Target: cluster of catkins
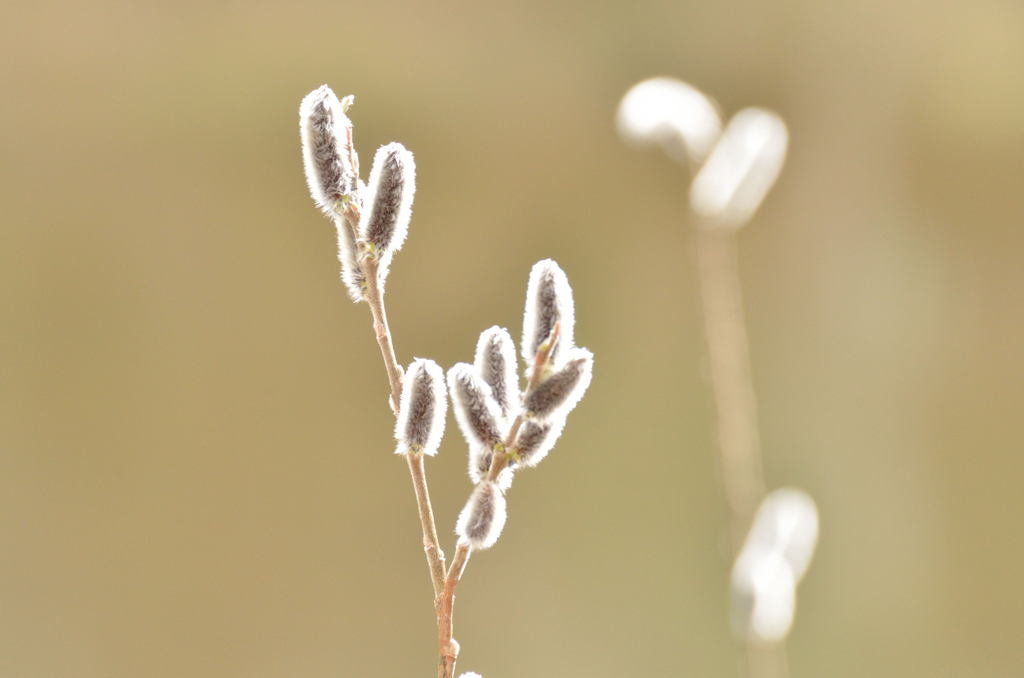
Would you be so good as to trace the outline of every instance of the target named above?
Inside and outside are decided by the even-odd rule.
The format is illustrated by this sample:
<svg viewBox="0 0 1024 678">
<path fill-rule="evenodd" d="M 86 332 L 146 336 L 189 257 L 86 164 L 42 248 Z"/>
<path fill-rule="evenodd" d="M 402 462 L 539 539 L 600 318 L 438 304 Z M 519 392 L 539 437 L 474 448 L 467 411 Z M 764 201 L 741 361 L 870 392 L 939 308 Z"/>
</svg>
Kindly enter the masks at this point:
<svg viewBox="0 0 1024 678">
<path fill-rule="evenodd" d="M 398 454 L 436 455 L 443 435 L 447 406 L 446 390 L 450 392 L 457 422 L 469 445 L 469 475 L 475 486 L 457 521 L 456 534 L 476 550 L 494 545 L 506 521 L 505 494 L 517 470 L 537 465 L 549 452 L 562 432 L 568 414 L 580 400 L 591 381 L 593 354 L 574 345 L 574 303 L 566 275 L 553 260 L 542 260 L 533 267 L 529 279 L 520 352 L 525 362 L 526 388 L 520 389 L 515 348 L 508 330 L 495 326 L 481 333 L 473 363 L 457 363 L 445 374 L 435 361 L 416 358 L 405 370 L 395 429 Z M 343 281 L 354 301 L 368 300 L 367 261 L 376 261 L 377 287 L 382 288 L 393 256 L 406 239 L 415 187 L 415 166 L 412 154 L 399 143 L 390 143 L 377 150 L 368 183 L 361 182 L 348 111 L 354 98 L 339 98 L 325 85 L 305 96 L 300 107 L 300 125 L 307 182 L 316 204 L 336 223 Z"/>
<path fill-rule="evenodd" d="M 536 466 L 551 450 L 563 430 L 567 416 L 583 396 L 591 380 L 593 361 L 591 352 L 573 344 L 574 315 L 572 293 L 565 275 L 554 261 L 544 259 L 533 267 L 529 279 L 521 345 L 521 354 L 527 367 L 525 391 L 520 389 L 514 345 L 508 331 L 500 327 L 489 328 L 480 335 L 473 364 L 457 363 L 448 372 L 448 384 L 457 421 L 469 447 L 469 475 L 475 486 L 468 503 L 459 516 L 455 532 L 476 549 L 488 548 L 496 541 L 504 524 L 506 514 L 504 493 L 511 485 L 514 474 L 520 469 Z M 498 456 L 504 455 L 504 467 Z"/>
<path fill-rule="evenodd" d="M 554 261 L 544 260 L 534 265 L 529 278 L 521 352 L 527 366 L 527 388 L 520 390 L 515 347 L 508 330 L 495 326 L 484 331 L 479 337 L 473 363 L 457 363 L 448 370 L 446 380 L 456 419 L 469 447 L 469 476 L 475 487 L 457 522 L 456 533 L 478 551 L 492 546 L 499 536 L 506 520 L 505 494 L 517 470 L 535 466 L 549 453 L 563 430 L 567 416 L 583 396 L 591 380 L 593 360 L 591 352 L 573 345 L 573 298 L 566 276 Z M 444 424 L 445 408 L 444 378 L 440 367 L 431 360 L 417 359 L 407 369 L 395 432 L 398 453 L 436 454 Z"/>
<path fill-rule="evenodd" d="M 415 188 L 415 163 L 412 155 L 401 143 L 393 142 L 378 148 L 367 184 L 360 179 L 358 156 L 353 145 L 353 125 L 346 113 L 355 100 L 352 95 L 339 99 L 329 87 L 323 85 L 306 96 L 300 104 L 300 126 L 306 178 L 312 197 L 319 208 L 334 220 L 338 233 L 339 257 L 342 268 L 341 277 L 353 301 L 365 301 L 366 279 L 362 261 L 371 257 L 379 262 L 379 285 L 383 288 L 393 254 L 402 248 L 407 234 Z"/>
</svg>

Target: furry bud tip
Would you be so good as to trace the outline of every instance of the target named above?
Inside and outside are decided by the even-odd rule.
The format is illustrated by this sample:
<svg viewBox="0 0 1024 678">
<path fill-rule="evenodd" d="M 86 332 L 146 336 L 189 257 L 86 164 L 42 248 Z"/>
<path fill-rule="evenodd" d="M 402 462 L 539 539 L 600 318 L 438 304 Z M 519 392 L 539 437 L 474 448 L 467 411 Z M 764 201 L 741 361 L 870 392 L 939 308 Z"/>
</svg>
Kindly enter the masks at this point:
<svg viewBox="0 0 1024 678">
<path fill-rule="evenodd" d="M 585 393 L 592 379 L 593 354 L 584 348 L 571 348 L 567 355 L 567 361 L 558 369 L 549 375 L 528 393 L 525 400 L 525 406 L 528 416 L 533 419 L 542 421 L 553 418 L 563 418 L 574 408 Z"/>
<path fill-rule="evenodd" d="M 501 409 L 501 414 L 507 418 L 512 417 L 513 409 L 518 406 L 520 395 L 516 371 L 516 355 L 513 340 L 506 329 L 495 326 L 484 331 L 480 336 L 476 350 L 474 363 L 479 375 L 490 386 L 493 397 Z"/>
<path fill-rule="evenodd" d="M 444 432 L 447 403 L 444 375 L 439 365 L 432 360 L 415 359 L 406 370 L 395 430 L 395 437 L 398 443 L 395 453 L 402 454 L 409 453 L 431 455 L 436 455 Z"/>
<path fill-rule="evenodd" d="M 505 497 L 495 483 L 485 480 L 477 485 L 459 516 L 456 526 L 456 534 L 471 545 L 474 550 L 482 550 L 491 547 L 499 537 L 507 518 Z"/>
<path fill-rule="evenodd" d="M 448 370 L 447 379 L 457 423 L 470 446 L 480 446 L 493 449 L 500 445 L 504 437 L 505 422 L 499 407 L 492 394 L 491 389 L 476 372 L 472 365 L 464 363 L 458 363 Z"/>
<path fill-rule="evenodd" d="M 692 162 L 698 164 L 706 158 L 721 131 L 721 122 L 717 107 L 712 99 L 688 84 L 673 78 L 657 77 L 637 83 L 624 95 L 617 112 L 616 122 L 620 135 L 625 141 L 638 145 L 654 144 L 662 147 L 673 160 L 681 163 Z"/>
<path fill-rule="evenodd" d="M 736 114 L 728 124 L 704 165 L 695 177 L 691 187 L 690 200 L 692 209 L 706 220 L 708 225 L 736 228 L 748 222 L 766 196 L 780 173 L 786 154 L 788 139 L 786 126 L 780 117 L 769 111 L 756 108 L 747 108 Z"/>
<path fill-rule="evenodd" d="M 357 193 L 357 171 L 352 165 L 352 159 L 356 156 L 352 147 L 352 124 L 345 112 L 347 105 L 351 105 L 352 97 L 345 97 L 345 106 L 327 85 L 323 85 L 305 96 L 300 105 L 300 132 L 306 178 L 311 195 L 319 208 L 328 216 L 337 217 L 343 208 L 343 202 Z"/>
<path fill-rule="evenodd" d="M 551 363 L 557 365 L 561 363 L 560 357 L 574 346 L 574 305 L 571 287 L 565 274 L 555 261 L 548 259 L 536 262 L 530 273 L 527 291 L 521 348 L 522 355 L 528 366 L 533 364 L 534 359 L 543 342 L 549 337 L 557 322 L 560 326 L 560 336 L 550 355 Z"/>
<path fill-rule="evenodd" d="M 412 154 L 401 143 L 393 142 L 382 147 L 376 152 L 364 200 L 364 206 L 359 226 L 360 237 L 366 240 L 378 257 L 385 257 L 401 249 L 407 235 L 415 189 L 415 162 Z"/>
</svg>

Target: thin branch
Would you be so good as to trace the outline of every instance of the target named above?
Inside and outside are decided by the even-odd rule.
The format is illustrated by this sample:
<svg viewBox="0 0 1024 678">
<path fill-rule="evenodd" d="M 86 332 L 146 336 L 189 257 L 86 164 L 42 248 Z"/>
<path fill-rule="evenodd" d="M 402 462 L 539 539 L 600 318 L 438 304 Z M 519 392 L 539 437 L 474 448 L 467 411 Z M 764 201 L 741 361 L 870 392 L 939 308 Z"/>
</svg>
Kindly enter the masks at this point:
<svg viewBox="0 0 1024 678">
<path fill-rule="evenodd" d="M 375 258 L 363 256 L 360 263 L 366 280 L 365 297 L 373 319 L 373 329 L 387 373 L 391 391 L 390 400 L 392 411 L 397 414 L 403 383 L 403 372 L 396 357 L 379 278 L 379 263 Z M 446 566 L 444 554 L 440 546 L 427 483 L 422 455 L 410 453 L 406 456 L 414 489 L 423 536 L 424 550 L 428 562 L 435 601 L 443 590 Z M 358 210 L 353 203 L 346 212 L 345 219 L 347 227 L 352 228 L 358 223 Z"/>
<path fill-rule="evenodd" d="M 755 392 L 753 385 L 748 338 L 744 320 L 735 231 L 731 229 L 706 227 L 697 222 L 696 242 L 699 280 L 710 366 L 709 370 L 717 421 L 721 480 L 730 516 L 731 561 L 735 563 L 757 508 L 765 494 Z M 785 644 L 781 642 L 770 647 L 758 647 L 748 641 L 745 645 L 746 675 L 752 678 L 788 678 Z"/>
<path fill-rule="evenodd" d="M 453 612 L 456 587 L 460 580 L 473 549 L 468 542 L 460 540 L 457 545 L 454 557 L 446 577 L 443 590 L 438 607 L 438 649 L 439 655 L 438 678 L 453 678 L 459 650 L 458 644 L 453 637 Z"/>
<path fill-rule="evenodd" d="M 408 453 L 406 457 L 415 492 L 423 536 L 424 549 L 431 575 L 435 601 L 439 599 L 444 588 L 446 574 L 445 569 L 445 556 L 440 547 L 425 475 L 424 458 L 422 454 Z"/>
<path fill-rule="evenodd" d="M 373 257 L 363 257 L 361 265 L 366 279 L 366 287 L 365 294 L 373 319 L 373 329 L 387 372 L 390 384 L 392 410 L 397 412 L 399 399 L 401 394 L 403 374 L 396 357 L 379 280 L 379 262 Z"/>
</svg>

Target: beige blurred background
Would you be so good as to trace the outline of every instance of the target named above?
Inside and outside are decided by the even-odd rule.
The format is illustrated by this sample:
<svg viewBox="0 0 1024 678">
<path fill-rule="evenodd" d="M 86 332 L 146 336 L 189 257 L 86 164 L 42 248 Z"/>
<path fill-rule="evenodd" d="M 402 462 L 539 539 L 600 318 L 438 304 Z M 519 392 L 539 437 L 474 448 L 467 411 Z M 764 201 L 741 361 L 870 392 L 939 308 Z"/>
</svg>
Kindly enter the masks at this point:
<svg viewBox="0 0 1024 678">
<path fill-rule="evenodd" d="M 516 482 L 502 541 L 470 562 L 457 603 L 460 667 L 489 677 L 736 676 L 737 656 L 726 617 L 725 514 L 713 456 L 713 435 L 682 171 L 657 152 L 626 149 L 614 134 L 614 106 L 631 83 L 654 74 L 679 76 L 717 97 L 727 112 L 752 103 L 775 108 L 791 126 L 791 154 L 778 185 L 740 244 L 769 484 L 806 487 L 820 502 L 823 541 L 801 593 L 789 654 L 793 677 L 1024 676 L 1023 404 L 1024 400 L 1024 7 L 1017 1 L 863 3 L 855 0 L 759 2 L 277 3 L 9 2 L 0 10 L 0 193 L 2 197 L 0 471 L 0 675 L 4 678 L 245 678 L 433 675 L 435 638 L 429 588 L 407 470 L 392 451 L 386 382 L 365 309 L 349 303 L 339 282 L 332 226 L 313 208 L 302 177 L 297 128 L 298 100 L 322 82 L 358 97 L 352 116 L 365 165 L 378 145 L 399 139 L 416 153 L 420 184 L 410 238 L 393 266 L 388 298 L 400 360 L 429 356 L 446 365 L 469 358 L 479 331 L 497 322 L 519 333 L 527 270 L 537 258 L 556 257 L 576 287 L 579 342 L 598 356 L 594 384 L 549 460 Z M 462 439 L 449 421 L 449 436 L 428 469 L 445 546 L 468 489 Z"/>
</svg>

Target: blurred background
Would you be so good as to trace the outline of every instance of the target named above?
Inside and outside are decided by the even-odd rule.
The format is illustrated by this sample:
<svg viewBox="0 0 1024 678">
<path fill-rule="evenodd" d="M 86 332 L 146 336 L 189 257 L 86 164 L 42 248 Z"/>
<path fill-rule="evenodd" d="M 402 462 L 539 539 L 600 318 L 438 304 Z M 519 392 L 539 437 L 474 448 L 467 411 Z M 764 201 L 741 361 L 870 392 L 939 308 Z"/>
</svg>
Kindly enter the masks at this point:
<svg viewBox="0 0 1024 678">
<path fill-rule="evenodd" d="M 6 2 L 0 12 L 0 156 L 2 201 L 0 451 L 0 676 L 16 678 L 433 676 L 436 642 L 429 584 L 407 470 L 393 453 L 386 381 L 365 308 L 349 303 L 339 282 L 333 226 L 314 209 L 303 179 L 297 128 L 298 101 L 320 83 L 358 96 L 352 115 L 365 169 L 378 145 L 398 139 L 416 153 L 419 180 L 413 225 L 387 285 L 398 358 L 431 357 L 446 366 L 471 357 L 479 330 L 501 323 L 518 335 L 528 268 L 541 257 L 557 258 L 575 286 L 579 342 L 597 355 L 595 381 L 551 457 L 515 482 L 503 539 L 469 563 L 455 609 L 461 668 L 493 677 L 737 676 L 738 651 L 728 631 L 726 515 L 715 464 L 713 428 L 683 171 L 657 151 L 625 148 L 614 133 L 614 109 L 629 85 L 652 75 L 678 76 L 717 98 L 726 114 L 753 103 L 777 110 L 791 127 L 790 155 L 780 181 L 739 243 L 769 486 L 805 487 L 819 502 L 823 536 L 804 583 L 789 649 L 792 676 L 1024 676 L 1024 538 L 1021 527 L 1024 300 L 1024 6 L 1014 0 L 861 2 L 457 2 L 95 2 Z M 427 468 L 444 545 L 469 491 L 463 442 L 451 420 L 446 442 Z"/>
</svg>

